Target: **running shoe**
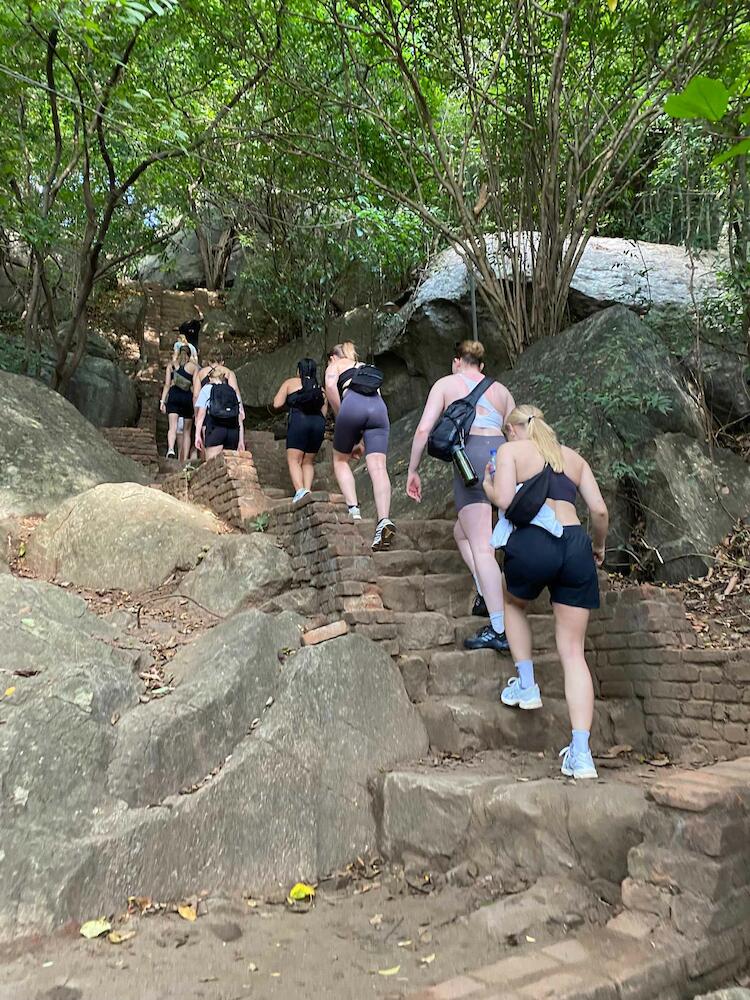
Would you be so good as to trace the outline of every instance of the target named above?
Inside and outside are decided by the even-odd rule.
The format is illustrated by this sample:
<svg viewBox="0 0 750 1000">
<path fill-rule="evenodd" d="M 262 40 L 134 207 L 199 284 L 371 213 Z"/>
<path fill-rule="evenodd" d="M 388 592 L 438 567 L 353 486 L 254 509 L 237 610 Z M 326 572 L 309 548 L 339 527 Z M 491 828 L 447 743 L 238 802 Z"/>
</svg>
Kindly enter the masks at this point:
<svg viewBox="0 0 750 1000">
<path fill-rule="evenodd" d="M 305 488 L 301 488 L 294 493 L 293 502 L 296 503 L 311 492 Z"/>
<path fill-rule="evenodd" d="M 359 506 L 351 506 L 348 508 L 348 512 L 353 521 L 359 521 L 362 519 L 360 510 Z"/>
<path fill-rule="evenodd" d="M 174 449 L 169 449 L 166 454 L 166 458 L 171 459 L 169 458 L 174 459 L 176 456 Z"/>
<path fill-rule="evenodd" d="M 519 677 L 511 677 L 501 694 L 501 702 L 505 705 L 511 707 L 518 707 L 525 710 L 537 709 L 542 707 L 542 702 L 540 690 L 537 683 L 527 688 L 521 688 Z"/>
<path fill-rule="evenodd" d="M 377 551 L 386 549 L 390 546 L 390 541 L 396 531 L 396 527 L 391 520 L 387 518 L 383 518 L 377 524 L 372 544 L 372 550 Z"/>
<path fill-rule="evenodd" d="M 504 632 L 500 633 L 495 632 L 491 625 L 487 625 L 474 636 L 464 640 L 463 647 L 470 650 L 485 649 L 490 648 L 499 651 L 504 652 L 509 650 L 509 644 Z"/>
<path fill-rule="evenodd" d="M 572 777 L 576 779 L 595 779 L 599 777 L 589 750 L 584 753 L 575 753 L 571 745 L 561 750 L 559 756 L 563 757 L 561 768 L 562 774 L 567 777 Z"/>
<path fill-rule="evenodd" d="M 474 600 L 471 611 L 471 615 L 485 618 L 489 617 L 489 614 L 484 597 L 477 593 Z"/>
</svg>

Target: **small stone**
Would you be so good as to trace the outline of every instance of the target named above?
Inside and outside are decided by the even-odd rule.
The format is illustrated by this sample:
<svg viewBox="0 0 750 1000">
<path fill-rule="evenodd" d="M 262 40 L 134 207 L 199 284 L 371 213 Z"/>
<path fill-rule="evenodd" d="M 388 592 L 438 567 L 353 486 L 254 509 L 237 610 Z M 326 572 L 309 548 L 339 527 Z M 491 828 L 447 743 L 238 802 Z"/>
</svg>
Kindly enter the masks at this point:
<svg viewBox="0 0 750 1000">
<path fill-rule="evenodd" d="M 318 628 L 313 629 L 303 634 L 302 639 L 303 644 L 307 646 L 314 645 L 347 634 L 350 628 L 345 621 L 340 620 Z"/>
<path fill-rule="evenodd" d="M 225 943 L 230 943 L 235 941 L 242 937 L 242 931 L 238 924 L 233 922 L 228 922 L 224 923 L 218 923 L 209 925 L 212 932 L 217 938 Z"/>
</svg>

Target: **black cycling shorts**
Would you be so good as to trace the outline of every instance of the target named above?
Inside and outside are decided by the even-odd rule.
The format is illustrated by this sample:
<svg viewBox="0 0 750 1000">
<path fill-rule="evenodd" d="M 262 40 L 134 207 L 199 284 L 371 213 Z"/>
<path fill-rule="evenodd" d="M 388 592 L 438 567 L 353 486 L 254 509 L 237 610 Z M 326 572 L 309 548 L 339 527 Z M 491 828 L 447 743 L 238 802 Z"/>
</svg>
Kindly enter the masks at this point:
<svg viewBox="0 0 750 1000">
<path fill-rule="evenodd" d="M 326 423 L 325 418 L 322 413 L 308 414 L 293 408 L 289 413 L 286 441 L 286 448 L 298 450 L 308 454 L 317 454 L 322 444 L 324 436 Z"/>
<path fill-rule="evenodd" d="M 221 446 L 227 450 L 237 450 L 239 443 L 239 423 L 232 425 L 226 425 L 215 422 L 208 414 L 205 419 L 204 432 L 204 444 L 206 448 Z"/>
<path fill-rule="evenodd" d="M 194 415 L 193 396 L 191 391 L 172 386 L 169 390 L 165 407 L 167 414 L 175 413 L 180 417 L 187 419 L 193 419 Z"/>
<path fill-rule="evenodd" d="M 541 527 L 530 525 L 513 531 L 505 547 L 504 573 L 508 592 L 521 600 L 534 600 L 546 586 L 554 603 L 585 609 L 598 608 L 600 603 L 597 572 L 590 538 L 582 525 L 564 526 L 562 537 L 557 538 Z"/>
</svg>

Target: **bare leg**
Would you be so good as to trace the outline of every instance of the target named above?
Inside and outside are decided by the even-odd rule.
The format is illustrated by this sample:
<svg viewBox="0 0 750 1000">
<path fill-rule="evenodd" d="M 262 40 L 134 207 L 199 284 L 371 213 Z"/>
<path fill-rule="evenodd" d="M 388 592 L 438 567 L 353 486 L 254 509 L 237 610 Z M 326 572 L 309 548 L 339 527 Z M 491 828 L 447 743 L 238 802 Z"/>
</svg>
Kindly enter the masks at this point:
<svg viewBox="0 0 750 1000">
<path fill-rule="evenodd" d="M 316 455 L 314 454 L 305 454 L 302 461 L 302 469 L 303 487 L 306 489 L 311 490 L 314 477 L 314 467 Z"/>
<path fill-rule="evenodd" d="M 453 532 L 457 547 L 472 576 L 477 580 L 471 547 L 462 528 L 459 520 L 456 520 Z"/>
<path fill-rule="evenodd" d="M 175 449 L 177 437 L 177 426 L 179 418 L 177 413 L 168 413 L 168 432 L 167 439 L 169 451 L 174 451 Z"/>
<path fill-rule="evenodd" d="M 589 610 L 553 603 L 553 607 L 557 650 L 564 670 L 565 694 L 571 721 L 572 729 L 590 731 L 593 723 L 594 701 L 594 690 L 591 676 L 585 657 L 584 646 L 589 614 Z"/>
<path fill-rule="evenodd" d="M 205 457 L 206 461 L 210 460 L 218 455 L 224 450 L 223 445 L 208 447 L 205 450 Z"/>
<path fill-rule="evenodd" d="M 532 646 L 533 638 L 531 628 L 526 613 L 527 602 L 514 597 L 504 588 L 505 608 L 505 629 L 514 662 L 532 659 Z"/>
<path fill-rule="evenodd" d="M 374 498 L 378 521 L 389 517 L 391 498 L 391 485 L 387 470 L 386 457 L 384 453 L 377 452 L 366 455 L 366 465 L 372 482 Z"/>
<path fill-rule="evenodd" d="M 495 551 L 491 543 L 492 527 L 492 509 L 491 504 L 469 504 L 458 512 L 458 520 L 470 547 L 475 569 L 489 613 L 503 612 L 502 574 L 496 559 Z"/>
<path fill-rule="evenodd" d="M 289 473 L 295 492 L 303 488 L 303 478 L 302 465 L 304 454 L 300 449 L 287 449 L 286 454 Z"/>
<path fill-rule="evenodd" d="M 349 465 L 351 457 L 351 453 L 346 454 L 333 450 L 333 467 L 335 476 L 340 489 L 348 506 L 358 506 L 354 476 Z"/>
<path fill-rule="evenodd" d="M 181 462 L 187 462 L 190 455 L 192 440 L 192 429 L 193 423 L 192 419 L 184 419 L 183 424 L 183 431 L 181 436 L 179 456 Z"/>
</svg>

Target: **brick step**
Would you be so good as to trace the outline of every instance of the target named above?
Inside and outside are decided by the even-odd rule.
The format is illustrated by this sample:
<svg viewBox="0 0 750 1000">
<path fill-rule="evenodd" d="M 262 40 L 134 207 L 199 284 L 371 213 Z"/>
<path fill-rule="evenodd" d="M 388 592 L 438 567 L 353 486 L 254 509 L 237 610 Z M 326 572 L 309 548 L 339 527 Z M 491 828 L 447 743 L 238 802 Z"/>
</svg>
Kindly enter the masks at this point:
<svg viewBox="0 0 750 1000">
<path fill-rule="evenodd" d="M 493 700 L 498 700 L 502 688 L 507 682 L 508 677 L 515 675 L 511 657 L 507 654 L 499 654 L 492 650 L 472 651 L 458 649 L 449 651 L 442 650 L 432 653 L 429 662 L 425 664 L 425 690 L 428 695 L 465 695 Z M 535 658 L 535 675 L 541 689 L 543 698 L 564 698 L 564 679 L 561 665 L 556 653 L 546 653 Z"/>
<path fill-rule="evenodd" d="M 403 550 L 408 549 L 420 552 L 430 552 L 436 549 L 444 550 L 448 549 L 456 551 L 456 547 L 453 532 L 454 522 L 445 519 L 425 520 L 400 520 L 396 519 L 397 532 L 391 546 L 391 550 Z M 364 537 L 374 530 L 375 521 L 371 518 L 365 518 L 359 524 L 359 529 Z"/>
<path fill-rule="evenodd" d="M 375 566 L 378 575 L 389 576 L 397 576 L 423 574 L 449 574 L 468 573 L 459 552 L 454 547 L 423 552 L 412 549 L 399 550 L 392 548 L 388 551 L 374 553 Z"/>
<path fill-rule="evenodd" d="M 463 861 L 474 861 L 483 870 L 497 870 L 512 877 L 522 871 L 529 880 L 548 874 L 579 873 L 581 856 L 586 858 L 585 879 L 598 878 L 617 884 L 627 873 L 627 851 L 642 840 L 642 821 L 646 807 L 644 788 L 633 784 L 606 782 L 573 783 L 559 774 L 556 752 L 547 762 L 535 762 L 534 769 L 502 759 L 488 761 L 480 773 L 471 765 L 459 764 L 450 768 L 403 768 L 384 774 L 375 791 L 375 815 L 379 817 L 378 844 L 384 858 L 399 864 L 415 860 L 444 871 Z M 590 844 L 607 844 L 607 849 L 590 851 Z M 561 821 L 562 817 L 580 816 L 579 822 Z M 528 773 L 546 775 L 529 780 Z"/>
<path fill-rule="evenodd" d="M 418 707 L 428 731 L 431 749 L 436 751 L 460 753 L 466 750 L 498 749 L 508 747 L 532 751 L 555 751 L 568 744 L 570 737 L 570 723 L 564 699 L 544 697 L 543 709 L 528 711 L 508 708 L 497 700 L 459 695 L 428 696 Z M 646 741 L 642 707 L 637 700 L 596 701 L 591 745 L 598 750 L 620 743 L 626 743 L 636 748 L 645 747 Z"/>
</svg>

